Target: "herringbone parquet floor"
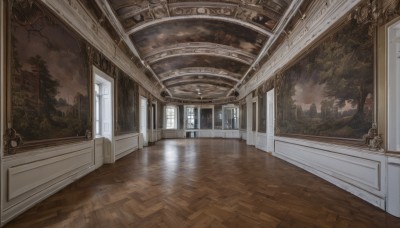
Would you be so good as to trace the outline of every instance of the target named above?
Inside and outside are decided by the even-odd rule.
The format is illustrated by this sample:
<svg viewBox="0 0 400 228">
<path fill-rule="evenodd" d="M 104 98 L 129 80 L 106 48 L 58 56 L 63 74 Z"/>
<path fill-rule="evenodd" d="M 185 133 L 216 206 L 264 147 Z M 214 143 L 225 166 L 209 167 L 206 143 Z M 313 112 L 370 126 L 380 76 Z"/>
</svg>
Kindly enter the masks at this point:
<svg viewBox="0 0 400 228">
<path fill-rule="evenodd" d="M 119 160 L 114 165 L 106 165 L 67 187 L 23 214 L 7 225 L 9 227 L 173 227 L 387 227 L 400 227 L 400 220 L 321 179 L 303 170 L 236 140 L 198 139 L 163 140 L 155 145 L 133 153 Z"/>
</svg>

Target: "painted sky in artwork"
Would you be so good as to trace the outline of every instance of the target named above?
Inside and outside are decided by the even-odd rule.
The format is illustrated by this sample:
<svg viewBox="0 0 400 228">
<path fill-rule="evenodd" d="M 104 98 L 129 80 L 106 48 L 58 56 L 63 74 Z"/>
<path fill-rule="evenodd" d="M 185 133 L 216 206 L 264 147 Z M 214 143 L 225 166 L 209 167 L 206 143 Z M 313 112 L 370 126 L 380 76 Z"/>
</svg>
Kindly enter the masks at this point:
<svg viewBox="0 0 400 228">
<path fill-rule="evenodd" d="M 295 105 L 299 105 L 301 106 L 303 110 L 309 110 L 311 105 L 314 103 L 316 106 L 317 112 L 321 112 L 321 102 L 325 99 L 326 99 L 324 92 L 325 86 L 325 84 L 319 84 L 314 82 L 310 80 L 311 81 L 304 82 L 300 82 L 295 85 L 295 93 L 292 97 L 293 100 Z M 353 107 L 350 102 L 346 101 L 346 103 L 344 107 L 338 109 L 339 112 L 347 111 L 350 110 L 355 109 L 358 107 Z"/>
</svg>

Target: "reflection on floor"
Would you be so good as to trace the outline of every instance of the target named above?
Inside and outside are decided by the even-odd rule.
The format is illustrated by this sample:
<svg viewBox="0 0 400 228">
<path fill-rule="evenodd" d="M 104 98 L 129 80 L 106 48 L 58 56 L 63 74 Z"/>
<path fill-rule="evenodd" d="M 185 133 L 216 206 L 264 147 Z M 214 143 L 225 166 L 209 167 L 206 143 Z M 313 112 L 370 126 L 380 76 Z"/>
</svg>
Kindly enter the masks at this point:
<svg viewBox="0 0 400 228">
<path fill-rule="evenodd" d="M 119 160 L 114 165 L 106 165 L 67 187 L 23 214 L 7 225 L 11 227 L 42 227 L 46 226 L 61 227 L 275 227 L 303 227 L 307 226 L 326 227 L 400 227 L 400 220 L 323 180 L 303 170 L 252 147 L 246 146 L 243 141 L 215 139 L 182 139 L 160 141 L 155 145 L 135 152 Z"/>
</svg>

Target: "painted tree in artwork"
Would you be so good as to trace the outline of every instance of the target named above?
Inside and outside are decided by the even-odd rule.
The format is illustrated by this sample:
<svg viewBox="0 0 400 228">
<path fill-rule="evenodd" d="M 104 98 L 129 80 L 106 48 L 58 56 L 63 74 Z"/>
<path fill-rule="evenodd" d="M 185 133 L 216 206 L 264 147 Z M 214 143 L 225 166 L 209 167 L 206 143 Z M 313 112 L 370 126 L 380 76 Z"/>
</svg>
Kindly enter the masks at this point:
<svg viewBox="0 0 400 228">
<path fill-rule="evenodd" d="M 345 26 L 341 32 L 337 33 L 332 37 L 330 42 L 324 42 L 321 47 L 320 55 L 316 60 L 315 66 L 320 68 L 319 83 L 325 84 L 325 94 L 329 97 L 335 97 L 337 106 L 341 108 L 345 106 L 348 101 L 353 107 L 357 107 L 357 111 L 351 120 L 355 124 L 362 122 L 365 116 L 364 109 L 364 105 L 369 94 L 373 93 L 373 62 L 373 47 L 372 38 L 368 33 L 368 25 L 358 25 L 353 22 Z"/>
<path fill-rule="evenodd" d="M 278 120 L 277 126 L 282 133 L 309 135 L 360 139 L 367 132 L 371 125 L 372 119 L 372 99 L 374 83 L 374 47 L 369 24 L 358 24 L 351 20 L 344 23 L 338 30 L 319 42 L 302 58 L 284 72 L 282 78 L 278 84 L 277 112 Z"/>
<path fill-rule="evenodd" d="M 48 69 L 45 61 L 41 57 L 37 55 L 38 56 L 31 57 L 28 61 L 31 65 L 33 74 L 37 74 L 39 78 L 39 97 L 40 101 L 39 103 L 40 107 L 39 110 L 50 123 L 54 124 L 55 122 L 52 117 L 56 112 L 56 107 L 57 101 L 56 96 L 58 93 L 59 82 L 53 78 Z"/>
</svg>

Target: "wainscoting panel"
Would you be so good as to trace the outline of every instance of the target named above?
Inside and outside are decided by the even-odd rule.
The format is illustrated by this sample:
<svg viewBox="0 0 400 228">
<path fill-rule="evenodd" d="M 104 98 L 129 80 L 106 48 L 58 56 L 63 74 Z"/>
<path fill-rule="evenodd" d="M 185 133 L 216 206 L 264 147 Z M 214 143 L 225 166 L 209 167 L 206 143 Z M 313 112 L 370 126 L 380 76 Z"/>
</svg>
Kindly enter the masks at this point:
<svg viewBox="0 0 400 228">
<path fill-rule="evenodd" d="M 247 145 L 255 145 L 255 143 L 256 139 L 255 141 L 256 132 L 251 131 L 247 131 L 247 137 L 246 141 Z"/>
<path fill-rule="evenodd" d="M 98 138 L 95 138 L 94 141 L 95 160 L 95 167 L 97 168 L 103 165 L 104 163 L 104 150 L 103 148 L 104 138 L 102 137 Z"/>
<path fill-rule="evenodd" d="M 158 141 L 162 139 L 162 129 L 157 129 L 156 132 L 157 137 L 156 141 Z"/>
<path fill-rule="evenodd" d="M 225 130 L 225 138 L 234 138 L 238 139 L 240 138 L 240 134 L 239 130 Z"/>
<path fill-rule="evenodd" d="M 94 140 L 90 141 L 56 147 L 44 148 L 9 156 L 3 158 L 3 168 L 1 186 L 4 193 L 2 197 L 2 223 L 6 222 L 62 188 L 95 169 L 95 165 Z"/>
<path fill-rule="evenodd" d="M 115 156 L 116 160 L 138 149 L 139 147 L 139 134 L 137 133 L 132 133 L 134 134 L 129 134 L 118 136 L 115 137 Z"/>
<path fill-rule="evenodd" d="M 257 132 L 256 135 L 256 146 L 255 144 L 256 148 L 257 148 L 266 152 L 268 151 L 267 148 L 267 142 L 268 138 L 266 133 L 261 133 Z"/>
<path fill-rule="evenodd" d="M 277 137 L 275 141 L 275 150 L 274 155 L 280 158 L 298 166 L 348 191 L 376 206 L 385 209 L 386 181 L 386 158 L 383 153 L 371 151 L 367 149 L 355 148 L 339 145 L 335 145 L 305 140 L 301 140 L 281 137 Z"/>
<path fill-rule="evenodd" d="M 247 131 L 245 130 L 240 130 L 240 133 L 241 137 L 239 137 L 243 140 L 247 140 Z"/>
<path fill-rule="evenodd" d="M 162 132 L 162 137 L 165 139 L 170 139 L 185 138 L 185 131 L 181 129 L 175 130 L 177 129 L 163 129 Z"/>
<path fill-rule="evenodd" d="M 225 138 L 225 131 L 221 130 L 214 130 L 213 134 L 215 138 Z"/>
<path fill-rule="evenodd" d="M 396 157 L 394 156 L 389 156 L 388 159 L 388 183 L 387 204 L 387 212 L 395 216 L 400 217 L 400 155 L 396 155 Z"/>
<path fill-rule="evenodd" d="M 197 137 L 202 138 L 212 138 L 214 136 L 213 131 L 214 130 L 198 130 L 197 133 Z"/>
</svg>

